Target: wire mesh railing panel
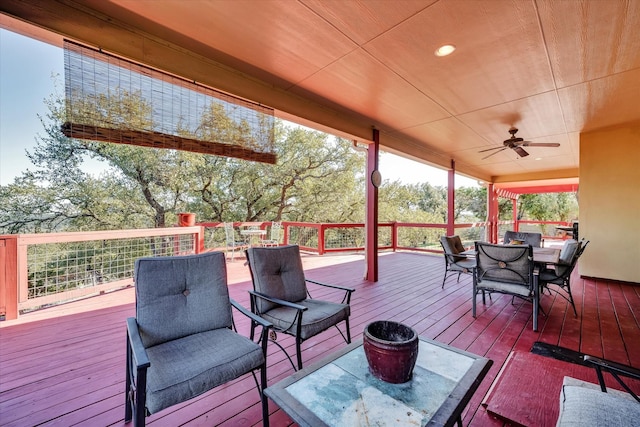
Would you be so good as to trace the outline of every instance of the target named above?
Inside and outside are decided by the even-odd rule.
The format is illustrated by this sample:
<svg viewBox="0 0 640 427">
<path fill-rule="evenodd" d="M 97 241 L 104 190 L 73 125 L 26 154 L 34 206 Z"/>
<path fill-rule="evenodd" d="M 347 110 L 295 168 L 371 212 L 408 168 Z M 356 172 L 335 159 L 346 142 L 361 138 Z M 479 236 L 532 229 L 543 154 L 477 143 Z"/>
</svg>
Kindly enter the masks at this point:
<svg viewBox="0 0 640 427">
<path fill-rule="evenodd" d="M 365 240 L 365 231 L 363 227 L 356 227 L 334 228 L 333 227 L 325 230 L 325 248 L 328 249 L 353 248 L 363 248 Z"/>
<path fill-rule="evenodd" d="M 180 235 L 83 241 L 79 242 L 45 243 L 29 245 L 27 249 L 28 298 L 31 299 L 83 288 L 89 288 L 133 277 L 134 262 L 138 257 L 161 256 L 171 256 L 195 253 L 195 242 L 192 234 Z"/>
<path fill-rule="evenodd" d="M 288 226 L 288 244 L 297 245 L 308 248 L 319 248 L 318 239 L 318 228 L 314 227 L 296 226 Z"/>
<path fill-rule="evenodd" d="M 411 248 L 431 250 L 442 250 L 439 242 L 440 236 L 444 234 L 446 230 L 439 228 L 431 228 L 419 227 L 403 226 L 398 228 L 398 237 L 397 235 L 398 246 L 404 248 Z"/>
<path fill-rule="evenodd" d="M 486 226 L 478 226 L 476 227 L 462 228 L 456 229 L 456 232 L 460 237 L 464 246 L 466 247 L 473 246 L 475 241 L 486 241 Z"/>
<path fill-rule="evenodd" d="M 392 246 L 393 242 L 393 228 L 389 226 L 380 226 L 378 229 L 378 247 L 388 247 Z M 367 231 L 363 229 L 363 233 Z"/>
</svg>

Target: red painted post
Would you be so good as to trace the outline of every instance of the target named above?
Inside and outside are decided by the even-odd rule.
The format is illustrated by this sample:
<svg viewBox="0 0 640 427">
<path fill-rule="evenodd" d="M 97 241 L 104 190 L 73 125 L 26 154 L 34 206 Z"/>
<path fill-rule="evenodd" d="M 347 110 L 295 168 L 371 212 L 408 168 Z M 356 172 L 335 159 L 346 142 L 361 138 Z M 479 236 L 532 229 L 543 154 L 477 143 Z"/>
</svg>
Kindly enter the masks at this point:
<svg viewBox="0 0 640 427">
<path fill-rule="evenodd" d="M 325 229 L 324 224 L 319 224 L 318 233 L 318 247 L 319 255 L 323 255 L 325 252 Z"/>
<path fill-rule="evenodd" d="M 378 282 L 378 256 L 377 252 L 378 246 L 378 186 L 380 185 L 379 178 L 378 164 L 379 148 L 379 130 L 373 129 L 373 143 L 368 146 L 367 155 L 367 173 L 366 200 L 365 241 L 365 249 L 366 269 L 365 280 L 374 282 Z"/>
<path fill-rule="evenodd" d="M 513 197 L 512 202 L 512 208 L 514 227 L 514 231 L 519 231 L 519 225 L 517 207 L 517 199 Z"/>
<path fill-rule="evenodd" d="M 494 184 L 490 183 L 487 188 L 487 192 L 488 218 L 488 241 L 491 243 L 497 243 L 498 237 L 498 198 L 497 194 L 495 190 Z"/>
<path fill-rule="evenodd" d="M 0 238 L 0 312 L 4 312 L 6 320 L 13 320 L 18 318 L 19 312 L 18 308 L 19 294 L 18 271 L 18 244 L 17 246 L 18 235 L 12 236 L 6 236 Z"/>
<path fill-rule="evenodd" d="M 448 190 L 447 203 L 448 207 L 447 216 L 447 235 L 451 236 L 455 234 L 455 160 L 451 159 L 451 167 L 448 171 Z"/>
</svg>

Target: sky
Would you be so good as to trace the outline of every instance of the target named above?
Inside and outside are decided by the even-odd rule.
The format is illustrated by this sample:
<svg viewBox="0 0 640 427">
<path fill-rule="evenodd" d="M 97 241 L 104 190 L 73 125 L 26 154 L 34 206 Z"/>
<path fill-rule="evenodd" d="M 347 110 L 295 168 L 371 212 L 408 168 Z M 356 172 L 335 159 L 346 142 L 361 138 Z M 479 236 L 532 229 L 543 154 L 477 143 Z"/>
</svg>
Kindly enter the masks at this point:
<svg viewBox="0 0 640 427">
<path fill-rule="evenodd" d="M 36 136 L 46 134 L 38 116 L 45 117 L 48 111 L 44 101 L 56 90 L 61 90 L 64 82 L 64 61 L 62 49 L 0 28 L 0 185 L 8 185 L 25 170 L 33 167 L 26 154 L 26 150 L 32 150 L 36 143 Z M 433 167 L 388 153 L 380 152 L 379 167 L 383 180 L 400 181 L 405 184 L 414 184 L 426 182 L 439 186 L 447 186 L 447 172 Z M 477 181 L 456 175 L 456 187 L 465 186 L 477 186 Z"/>
</svg>

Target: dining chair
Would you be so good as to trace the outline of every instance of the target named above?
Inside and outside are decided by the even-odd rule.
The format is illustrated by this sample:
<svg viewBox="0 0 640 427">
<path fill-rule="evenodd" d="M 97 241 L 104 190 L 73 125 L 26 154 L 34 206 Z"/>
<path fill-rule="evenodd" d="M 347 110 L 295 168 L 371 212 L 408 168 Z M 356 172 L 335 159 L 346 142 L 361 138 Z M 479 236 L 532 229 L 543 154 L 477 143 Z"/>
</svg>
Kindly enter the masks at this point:
<svg viewBox="0 0 640 427">
<path fill-rule="evenodd" d="M 262 239 L 260 242 L 262 246 L 266 247 L 279 246 L 281 237 L 281 232 L 283 227 L 281 222 L 272 222 L 271 225 L 269 239 Z"/>
<path fill-rule="evenodd" d="M 475 242 L 476 258 L 476 267 L 474 271 L 472 306 L 472 316 L 476 318 L 476 297 L 478 293 L 482 293 L 482 300 L 485 305 L 485 293 L 500 293 L 530 301 L 533 305 L 533 330 L 537 332 L 540 292 L 538 284 L 538 277 L 534 273 L 533 249 L 531 245 L 499 245 L 482 242 Z"/>
<path fill-rule="evenodd" d="M 472 274 L 476 264 L 475 256 L 469 257 L 459 254 L 465 251 L 465 249 L 459 236 L 455 235 L 453 236 L 440 236 L 440 242 L 444 253 L 445 265 L 445 272 L 442 284 L 442 288 L 443 290 L 446 279 L 453 274 L 458 273 L 458 283 L 461 274 Z"/>
<path fill-rule="evenodd" d="M 226 244 L 226 253 L 231 252 L 231 260 L 233 262 L 236 251 L 242 251 L 248 248 L 249 244 L 245 241 L 240 241 L 236 240 L 236 231 L 233 222 L 225 222 L 224 224 Z"/>
<path fill-rule="evenodd" d="M 305 278 L 298 245 L 289 245 L 276 247 L 253 247 L 246 250 L 247 260 L 250 269 L 254 290 L 250 291 L 251 311 L 273 324 L 273 330 L 269 338 L 286 354 L 295 371 L 296 367 L 286 351 L 277 341 L 276 331 L 295 337 L 298 370 L 303 368 L 301 348 L 302 342 L 330 328 L 334 325 L 346 343 L 350 343 L 351 339 L 349 323 L 351 295 L 356 289 L 321 283 Z M 322 287 L 329 290 L 333 289 L 343 296 L 341 302 L 336 302 L 312 298 L 306 283 Z M 337 326 L 344 321 L 345 333 Z M 252 321 L 251 334 L 258 324 Z"/>
<path fill-rule="evenodd" d="M 208 252 L 195 255 L 141 258 L 135 261 L 134 272 L 136 303 L 136 315 L 126 320 L 127 332 L 125 406 L 125 423 L 133 420 L 135 426 L 145 426 L 145 416 L 186 401 L 248 373 L 252 374 L 261 397 L 263 425 L 269 425 L 267 400 L 264 390 L 267 385 L 267 337 L 271 324 L 243 307 L 229 297 L 225 257 L 222 252 Z M 236 332 L 232 312 L 232 307 L 251 319 L 253 324 L 262 328 L 258 344 Z M 260 371 L 260 383 L 254 374 Z"/>
<path fill-rule="evenodd" d="M 570 281 L 571 275 L 580 257 L 588 245 L 589 241 L 578 241 L 571 239 L 565 241 L 561 250 L 558 263 L 553 265 L 548 266 L 539 273 L 539 283 L 542 289 L 546 289 L 550 292 L 554 292 L 571 304 L 574 312 L 574 317 L 578 317 L 574 299 L 571 290 L 571 285 Z"/>
</svg>

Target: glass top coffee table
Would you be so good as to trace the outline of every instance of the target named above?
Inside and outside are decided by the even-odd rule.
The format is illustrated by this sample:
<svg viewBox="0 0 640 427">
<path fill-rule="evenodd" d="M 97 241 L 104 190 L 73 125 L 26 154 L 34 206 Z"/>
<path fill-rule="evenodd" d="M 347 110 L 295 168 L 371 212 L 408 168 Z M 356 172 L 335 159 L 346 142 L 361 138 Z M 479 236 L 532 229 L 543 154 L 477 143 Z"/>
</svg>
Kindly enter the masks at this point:
<svg viewBox="0 0 640 427">
<path fill-rule="evenodd" d="M 411 381 L 401 384 L 392 384 L 379 380 L 369 372 L 368 365 L 361 342 L 355 342 L 324 360 L 301 370 L 264 390 L 267 395 L 300 426 L 425 426 L 429 425 L 446 426 L 454 425 L 492 364 L 491 360 L 428 339 L 420 338 L 418 357 Z"/>
</svg>

